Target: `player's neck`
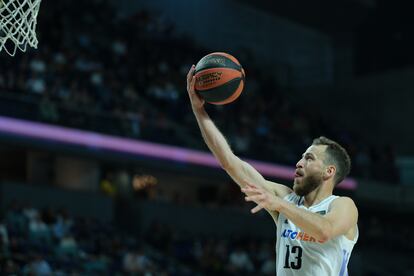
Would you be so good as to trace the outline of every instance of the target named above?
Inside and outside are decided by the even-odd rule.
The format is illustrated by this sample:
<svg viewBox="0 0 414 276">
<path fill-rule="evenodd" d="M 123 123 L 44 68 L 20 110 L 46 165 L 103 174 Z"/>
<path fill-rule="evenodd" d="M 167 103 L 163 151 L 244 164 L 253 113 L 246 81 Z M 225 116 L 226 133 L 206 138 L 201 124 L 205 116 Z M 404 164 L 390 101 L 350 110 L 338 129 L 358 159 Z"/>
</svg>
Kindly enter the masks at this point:
<svg viewBox="0 0 414 276">
<path fill-rule="evenodd" d="M 308 207 L 315 205 L 319 203 L 326 198 L 332 195 L 333 190 L 326 185 L 323 184 L 321 185 L 313 191 L 305 196 L 304 203 L 305 206 Z"/>
</svg>

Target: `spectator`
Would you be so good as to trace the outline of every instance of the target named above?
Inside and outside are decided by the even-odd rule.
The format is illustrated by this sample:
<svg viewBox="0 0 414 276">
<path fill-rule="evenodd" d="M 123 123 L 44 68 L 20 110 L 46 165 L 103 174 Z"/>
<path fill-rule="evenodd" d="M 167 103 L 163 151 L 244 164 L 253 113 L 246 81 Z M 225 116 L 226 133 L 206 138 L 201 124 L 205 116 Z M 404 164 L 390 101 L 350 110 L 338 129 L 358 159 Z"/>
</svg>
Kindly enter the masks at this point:
<svg viewBox="0 0 414 276">
<path fill-rule="evenodd" d="M 9 256 L 9 237 L 7 228 L 1 217 L 0 218 L 0 260 L 4 258 Z"/>
<path fill-rule="evenodd" d="M 23 273 L 27 275 L 41 276 L 45 276 L 52 275 L 53 272 L 51 267 L 47 261 L 40 255 L 34 254 L 30 263 L 26 265 L 23 269 Z"/>
<path fill-rule="evenodd" d="M 29 222 L 29 238 L 31 242 L 37 246 L 42 246 L 45 244 L 50 244 L 52 239 L 49 227 L 42 220 L 39 214 L 36 214 Z"/>
<path fill-rule="evenodd" d="M 59 115 L 58 110 L 55 103 L 54 102 L 50 100 L 49 96 L 46 94 L 44 94 L 39 104 L 39 110 L 40 120 L 43 121 L 55 123 L 59 120 Z"/>
<path fill-rule="evenodd" d="M 128 273 L 142 273 L 146 272 L 150 269 L 151 263 L 150 259 L 144 254 L 142 248 L 137 248 L 139 249 L 132 250 L 127 252 L 124 257 L 123 262 L 123 270 Z"/>
<path fill-rule="evenodd" d="M 236 273 L 243 273 L 250 272 L 254 271 L 254 267 L 252 262 L 250 258 L 246 252 L 240 246 L 236 246 L 233 252 L 231 252 L 229 258 L 229 262 L 230 270 L 235 272 Z"/>
<path fill-rule="evenodd" d="M 104 179 L 101 180 L 100 184 L 100 188 L 103 193 L 109 196 L 114 197 L 117 193 L 117 189 L 114 183 L 114 177 L 113 172 L 107 172 L 105 175 Z"/>
</svg>

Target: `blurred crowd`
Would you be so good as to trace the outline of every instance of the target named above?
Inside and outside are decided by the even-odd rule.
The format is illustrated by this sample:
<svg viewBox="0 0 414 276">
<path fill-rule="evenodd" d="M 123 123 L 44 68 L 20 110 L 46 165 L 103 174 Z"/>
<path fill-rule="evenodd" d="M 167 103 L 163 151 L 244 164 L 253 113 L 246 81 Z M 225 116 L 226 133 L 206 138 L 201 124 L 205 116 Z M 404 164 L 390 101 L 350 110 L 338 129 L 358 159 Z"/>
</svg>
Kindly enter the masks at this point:
<svg viewBox="0 0 414 276">
<path fill-rule="evenodd" d="M 360 236 L 360 244 L 363 246 L 369 246 L 373 248 L 386 249 L 390 251 L 399 251 L 408 254 L 414 252 L 414 241 L 410 238 L 411 234 L 414 230 L 414 224 L 411 222 L 406 222 L 403 214 L 393 214 L 363 214 L 361 219 L 359 220 Z"/>
<path fill-rule="evenodd" d="M 231 237 L 198 236 L 172 228 L 167 225 L 155 222 L 141 234 L 131 234 L 116 228 L 112 223 L 84 217 L 74 217 L 65 209 L 46 208 L 40 209 L 26 203 L 12 202 L 0 218 L 0 275 L 169 275 L 275 275 L 275 240 L 250 237 L 239 237 L 235 235 Z M 382 274 L 374 268 L 370 269 L 368 264 L 372 264 L 374 259 L 366 260 L 361 268 L 356 268 L 364 275 L 393 275 L 399 271 L 400 275 L 410 275 L 398 268 L 393 268 L 392 264 L 399 259 L 400 255 L 408 254 L 414 250 L 414 243 L 410 242 L 410 234 L 414 229 L 414 225 L 406 226 L 399 234 L 389 235 L 403 221 L 396 218 L 386 218 L 375 215 L 367 215 L 360 223 L 360 241 L 357 246 L 357 251 L 361 252 L 366 248 L 374 248 L 378 254 L 391 251 L 395 255 L 389 257 L 390 274 Z M 382 220 L 391 223 L 378 223 Z"/>
<path fill-rule="evenodd" d="M 0 80 L 0 112 L 5 115 L 33 119 L 45 122 L 134 138 L 201 149 L 205 150 L 187 99 L 185 88 L 185 77 L 190 66 L 203 56 L 212 51 L 195 44 L 192 39 L 178 32 L 172 23 L 161 14 L 142 10 L 125 17 L 117 13 L 112 1 L 96 0 L 79 2 L 76 6 L 69 0 L 43 3 L 39 18 L 38 33 L 40 44 L 39 49 L 10 58 L 1 57 Z M 315 109 L 297 106 L 287 95 L 289 91 L 281 88 L 272 76 L 259 69 L 252 53 L 246 48 L 233 53 L 245 66 L 247 77 L 245 92 L 237 102 L 224 107 L 207 107 L 216 123 L 223 131 L 237 154 L 253 158 L 294 165 L 313 138 L 323 135 L 337 140 L 347 148 L 354 162 L 353 175 L 398 184 L 399 178 L 392 146 L 376 147 L 361 138 L 355 130 L 345 130 Z"/>
<path fill-rule="evenodd" d="M 275 267 L 274 242 L 269 240 L 245 239 L 223 239 L 215 237 L 195 237 L 188 233 L 181 233 L 165 225 L 155 223 L 140 236 L 127 234 L 117 229 L 110 223 L 106 223 L 89 218 L 73 218 L 65 209 L 59 210 L 51 208 L 39 209 L 27 204 L 13 202 L 5 212 L 3 217 L 0 221 L 0 275 L 162 275 L 258 275 L 274 275 Z"/>
</svg>

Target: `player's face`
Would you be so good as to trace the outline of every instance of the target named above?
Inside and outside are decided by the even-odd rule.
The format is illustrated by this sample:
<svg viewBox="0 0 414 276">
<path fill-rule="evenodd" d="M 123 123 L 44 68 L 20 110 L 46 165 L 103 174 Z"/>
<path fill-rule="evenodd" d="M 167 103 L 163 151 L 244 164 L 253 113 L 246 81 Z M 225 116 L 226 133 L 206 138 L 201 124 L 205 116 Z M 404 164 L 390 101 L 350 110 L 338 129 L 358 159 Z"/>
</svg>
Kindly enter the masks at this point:
<svg viewBox="0 0 414 276">
<path fill-rule="evenodd" d="M 325 167 L 324 162 L 323 164 L 324 153 L 326 146 L 320 145 L 311 145 L 306 151 L 296 165 L 296 169 L 293 189 L 296 194 L 300 196 L 304 196 L 308 194 L 314 190 L 322 184 Z"/>
</svg>

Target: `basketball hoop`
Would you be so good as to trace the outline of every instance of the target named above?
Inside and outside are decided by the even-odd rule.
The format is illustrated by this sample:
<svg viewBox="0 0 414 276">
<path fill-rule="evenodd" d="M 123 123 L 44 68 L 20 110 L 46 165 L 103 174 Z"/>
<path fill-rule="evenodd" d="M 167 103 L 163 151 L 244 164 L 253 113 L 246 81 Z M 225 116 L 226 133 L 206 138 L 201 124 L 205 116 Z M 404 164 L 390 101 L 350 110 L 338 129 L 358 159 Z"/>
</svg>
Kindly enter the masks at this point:
<svg viewBox="0 0 414 276">
<path fill-rule="evenodd" d="M 25 53 L 28 43 L 30 47 L 37 48 L 38 40 L 37 40 L 35 31 L 37 22 L 37 17 L 41 1 L 42 0 L 0 0 L 0 51 L 5 50 L 9 55 L 14 56 L 18 48 Z"/>
</svg>

